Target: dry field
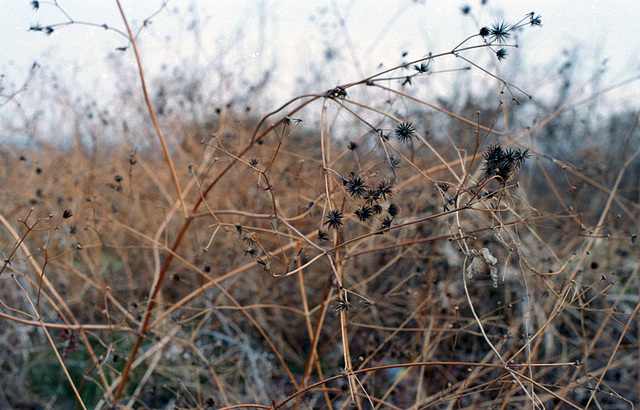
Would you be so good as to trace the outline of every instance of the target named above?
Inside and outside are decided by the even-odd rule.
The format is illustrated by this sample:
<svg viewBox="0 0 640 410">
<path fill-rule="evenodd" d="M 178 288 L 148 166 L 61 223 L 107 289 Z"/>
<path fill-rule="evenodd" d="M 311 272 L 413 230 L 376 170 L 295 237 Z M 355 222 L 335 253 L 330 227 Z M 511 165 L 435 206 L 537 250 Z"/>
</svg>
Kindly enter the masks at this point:
<svg viewBox="0 0 640 410">
<path fill-rule="evenodd" d="M 207 121 L 181 121 L 179 115 L 160 115 L 152 93 L 147 101 L 129 100 L 129 116 L 144 118 L 143 126 L 133 128 L 121 119 L 70 113 L 78 133 L 64 148 L 41 140 L 27 147 L 0 145 L 0 313 L 1 408 L 356 408 L 402 409 L 447 408 L 633 408 L 639 393 L 638 309 L 639 148 L 638 112 L 612 120 L 597 130 L 605 145 L 596 139 L 566 153 L 552 147 L 550 134 L 573 139 L 571 120 L 582 104 L 573 100 L 547 110 L 544 116 L 522 120 L 532 103 L 527 92 L 468 60 L 468 65 L 495 85 L 484 100 L 459 108 L 424 98 L 419 91 L 434 59 L 464 57 L 480 47 L 498 62 L 513 27 L 496 23 L 449 52 L 425 57 L 357 82 L 299 97 L 284 106 L 247 116 L 225 107 L 212 111 Z M 104 129 L 125 137 L 115 142 L 86 142 L 84 126 L 98 134 Z M 522 29 L 537 29 L 533 13 L 520 22 Z"/>
</svg>

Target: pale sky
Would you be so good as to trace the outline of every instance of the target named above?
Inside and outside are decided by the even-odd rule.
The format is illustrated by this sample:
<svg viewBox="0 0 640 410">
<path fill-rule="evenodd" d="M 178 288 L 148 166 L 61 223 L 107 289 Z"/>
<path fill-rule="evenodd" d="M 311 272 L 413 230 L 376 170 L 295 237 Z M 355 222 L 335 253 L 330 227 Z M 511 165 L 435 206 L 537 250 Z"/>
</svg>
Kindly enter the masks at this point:
<svg viewBox="0 0 640 410">
<path fill-rule="evenodd" d="M 159 72 L 162 65 L 190 70 L 196 67 L 227 70 L 254 79 L 265 69 L 275 67 L 271 81 L 278 85 L 274 103 L 282 103 L 305 87 L 294 80 L 320 73 L 326 86 L 349 82 L 376 72 L 380 64 L 389 68 L 402 62 L 401 53 L 406 50 L 408 60 L 419 58 L 431 51 L 436 53 L 450 50 L 468 35 L 475 34 L 480 26 L 490 25 L 500 18 L 513 23 L 532 11 L 542 16 L 543 27 L 526 29 L 519 34 L 517 50 L 509 50 L 510 58 L 517 52 L 532 77 L 539 76 L 539 81 L 544 82 L 545 71 L 559 66 L 563 53 L 576 53 L 583 73 L 577 74 L 586 80 L 601 67 L 607 68 L 601 87 L 640 74 L 640 38 L 637 34 L 640 0 L 593 1 L 585 0 L 553 1 L 532 1 L 488 0 L 483 7 L 480 0 L 461 1 L 359 0 L 344 1 L 256 0 L 217 1 L 171 0 L 139 37 L 145 67 L 150 77 Z M 51 36 L 27 31 L 32 24 L 46 25 L 67 21 L 66 17 L 49 2 L 41 2 L 40 11 L 33 10 L 29 0 L 2 0 L 0 11 L 0 72 L 6 92 L 22 83 L 34 61 L 81 89 L 109 92 L 118 77 L 106 56 L 127 43 L 123 37 L 100 28 L 78 25 L 58 28 Z M 108 25 L 124 31 L 115 0 L 56 0 L 74 20 Z M 143 20 L 159 8 L 161 1 L 122 0 L 126 12 L 135 31 Z M 631 101 L 638 98 L 638 83 L 632 84 L 611 94 L 621 101 Z M 338 52 L 338 58 L 324 65 L 324 56 L 332 50 Z M 461 8 L 467 4 L 471 7 L 471 17 L 462 15 Z M 523 80 L 525 87 L 538 88 L 538 84 Z M 133 65 L 133 54 L 128 50 L 128 62 Z M 450 63 L 444 62 L 438 68 L 445 68 Z M 200 22 L 193 27 L 194 18 Z"/>
</svg>

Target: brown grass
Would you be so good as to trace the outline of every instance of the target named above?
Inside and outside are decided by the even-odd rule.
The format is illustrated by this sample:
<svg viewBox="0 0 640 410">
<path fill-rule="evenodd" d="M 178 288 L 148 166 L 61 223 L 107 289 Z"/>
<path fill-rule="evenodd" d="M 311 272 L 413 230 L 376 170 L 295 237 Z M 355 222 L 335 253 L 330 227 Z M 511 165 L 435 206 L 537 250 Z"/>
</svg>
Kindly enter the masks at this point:
<svg viewBox="0 0 640 410">
<path fill-rule="evenodd" d="M 0 403 L 14 407 L 48 403 L 54 407 L 83 406 L 206 408 L 347 408 L 447 408 L 451 407 L 538 408 L 630 407 L 638 401 L 638 222 L 637 181 L 633 181 L 639 150 L 630 149 L 621 161 L 605 162 L 604 171 L 589 168 L 594 156 L 585 150 L 572 162 L 547 155 L 533 144 L 549 121 L 516 131 L 505 120 L 527 97 L 499 78 L 503 92 L 480 117 L 475 106 L 458 113 L 416 96 L 401 83 L 375 82 L 392 71 L 329 91 L 302 97 L 254 122 L 243 122 L 224 111 L 214 124 L 213 135 L 203 135 L 204 124 L 161 123 L 179 137 L 167 142 L 172 165 L 151 149 L 137 152 L 124 141 L 91 152 L 79 144 L 67 149 L 44 145 L 24 152 L 5 146 L 1 154 L 0 251 L 5 262 L 1 269 L 2 375 L 6 385 Z M 533 155 L 509 182 L 483 178 L 483 154 L 492 142 L 514 149 L 530 149 Z M 390 194 L 376 201 L 382 212 L 362 222 L 354 213 L 366 200 L 347 189 L 356 175 L 375 191 L 381 182 L 392 186 Z M 403 145 L 393 133 L 402 122 L 429 129 L 419 118 L 451 120 L 457 132 L 447 141 L 417 130 L 411 141 Z M 483 247 L 497 258 L 498 287 L 487 274 L 467 275 L 467 267 L 479 265 Z M 342 211 L 341 227 L 335 229 L 325 222 L 330 211 Z M 332 136 L 349 126 L 349 141 Z M 306 124 L 305 117 L 320 118 L 318 128 Z M 627 133 L 637 141 L 635 123 Z M 400 209 L 396 216 L 388 211 L 392 203 Z M 327 232 L 327 240 L 318 240 L 318 231 Z M 402 160 L 392 171 L 391 158 Z"/>
</svg>

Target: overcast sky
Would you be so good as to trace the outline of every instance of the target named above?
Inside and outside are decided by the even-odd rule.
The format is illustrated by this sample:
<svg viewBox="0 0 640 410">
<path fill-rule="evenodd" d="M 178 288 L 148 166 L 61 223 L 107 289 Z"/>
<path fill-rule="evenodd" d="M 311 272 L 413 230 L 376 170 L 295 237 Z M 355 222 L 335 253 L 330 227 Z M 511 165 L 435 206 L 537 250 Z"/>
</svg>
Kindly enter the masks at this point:
<svg viewBox="0 0 640 410">
<path fill-rule="evenodd" d="M 272 81 L 286 83 L 278 87 L 284 95 L 294 96 L 300 85 L 288 80 L 306 76 L 315 70 L 322 73 L 327 84 L 345 83 L 376 72 L 380 64 L 390 67 L 402 62 L 401 52 L 408 51 L 408 59 L 420 58 L 429 52 L 449 51 L 465 37 L 477 33 L 477 28 L 501 19 L 514 23 L 531 10 L 542 16 L 543 27 L 524 30 L 516 40 L 520 48 L 509 53 L 519 53 L 528 68 L 542 76 L 548 67 L 558 66 L 563 53 L 577 53 L 585 80 L 602 66 L 607 70 L 601 87 L 639 75 L 640 38 L 637 34 L 640 0 L 593 1 L 585 0 L 551 1 L 532 1 L 488 0 L 483 7 L 480 0 L 461 1 L 359 0 L 346 1 L 254 0 L 217 1 L 211 0 L 171 0 L 139 37 L 145 65 L 150 75 L 159 72 L 162 65 L 188 67 L 192 64 L 241 71 L 249 77 L 269 68 L 276 68 Z M 113 32 L 90 26 L 76 25 L 58 28 L 49 36 L 28 31 L 29 27 L 38 23 L 43 26 L 67 21 L 67 17 L 48 2 L 41 2 L 40 10 L 33 10 L 30 0 L 4 0 L 0 12 L 0 69 L 6 89 L 23 82 L 33 61 L 82 88 L 111 87 L 117 76 L 107 59 L 108 53 L 128 44 L 125 39 Z M 57 0 L 58 4 L 76 21 L 106 24 L 121 31 L 124 27 L 114 0 Z M 121 0 L 134 29 L 161 6 L 162 2 Z M 638 83 L 616 91 L 616 97 L 630 102 L 638 97 Z M 331 52 L 336 53 L 336 62 L 323 66 L 317 65 Z M 464 16 L 460 9 L 470 5 L 471 13 Z"/>
</svg>

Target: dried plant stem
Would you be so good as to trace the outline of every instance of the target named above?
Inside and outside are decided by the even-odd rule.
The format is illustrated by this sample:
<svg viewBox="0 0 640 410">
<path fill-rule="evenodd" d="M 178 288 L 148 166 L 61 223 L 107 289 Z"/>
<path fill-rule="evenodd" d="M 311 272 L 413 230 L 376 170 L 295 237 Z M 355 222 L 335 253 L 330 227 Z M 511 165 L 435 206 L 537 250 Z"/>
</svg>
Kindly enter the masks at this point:
<svg viewBox="0 0 640 410">
<path fill-rule="evenodd" d="M 633 155 L 639 114 L 609 118 L 615 128 L 601 123 L 591 135 L 610 131 L 613 149 L 587 137 L 568 147 L 551 145 L 567 110 L 576 108 L 578 95 L 564 90 L 553 111 L 531 121 L 530 114 L 546 107 L 546 101 L 518 103 L 519 89 L 500 77 L 510 29 L 540 22 L 532 13 L 516 25 L 500 22 L 477 31 L 450 51 L 425 56 L 370 75 L 325 91 L 296 97 L 254 122 L 264 81 L 251 87 L 246 95 L 221 95 L 221 87 L 237 94 L 248 71 L 236 74 L 215 63 L 193 77 L 166 74 L 157 80 L 172 82 L 158 100 L 165 109 L 161 115 L 137 39 L 155 14 L 136 25 L 122 0 L 117 0 L 121 30 L 89 22 L 122 35 L 136 68 L 142 123 L 87 105 L 89 118 L 99 111 L 102 121 L 78 122 L 72 155 L 62 159 L 55 147 L 45 154 L 6 146 L 7 165 L 0 168 L 10 188 L 2 191 L 7 219 L 33 206 L 13 229 L 0 214 L 0 276 L 14 279 L 0 298 L 0 320 L 7 319 L 9 338 L 28 328 L 45 337 L 42 352 L 57 348 L 56 359 L 41 364 L 67 374 L 58 383 L 78 408 L 147 406 L 159 399 L 192 408 L 348 408 L 386 408 L 475 407 L 491 401 L 496 408 L 606 406 L 632 402 L 638 383 L 615 377 L 635 370 L 634 326 L 640 311 L 637 288 L 637 182 L 631 174 L 637 167 L 640 150 Z M 116 159 L 128 159 L 128 173 L 82 140 L 85 128 L 156 134 L 164 151 L 137 149 L 125 143 L 99 147 Z M 459 90 L 466 81 L 451 83 L 456 99 L 431 91 L 431 75 L 470 70 L 493 88 L 482 99 Z M 31 29 L 49 34 L 66 25 L 82 24 L 53 1 L 32 1 L 32 7 L 57 7 L 70 21 Z M 23 393 L 35 392 L 32 371 L 6 385 Z M 456 69 L 433 70 L 439 58 L 455 60 Z M 166 387 L 151 399 L 147 390 L 164 378 Z M 38 351 L 19 362 L 40 365 Z M 519 167 L 534 154 L 538 167 Z M 104 173 L 119 172 L 111 183 L 104 184 Z M 217 68 L 221 86 L 201 92 L 216 79 Z M 487 274 L 471 282 L 469 273 L 476 270 Z M 627 136 L 620 135 L 618 124 L 625 128 L 635 120 Z M 498 287 L 486 291 L 488 275 Z"/>
<path fill-rule="evenodd" d="M 150 325 L 150 319 L 155 307 L 157 295 L 166 276 L 167 272 L 186 233 L 194 220 L 194 218 L 187 218 L 177 235 L 171 248 L 159 272 L 155 276 L 154 282 L 139 333 L 130 351 L 129 357 L 120 377 L 119 384 L 113 397 L 117 401 L 121 396 L 136 356 L 144 338 L 149 329 L 153 328 L 172 312 L 177 309 L 189 300 L 202 292 L 208 287 L 216 285 L 224 277 L 229 278 L 256 265 L 255 261 L 231 272 L 219 278 L 215 281 L 211 281 L 197 290 L 188 295 L 165 312 L 152 323 Z M 233 159 L 207 187 L 193 207 L 192 214 L 196 212 L 205 199 L 207 195 L 228 171 L 231 170 L 238 161 L 237 159 Z M 248 145 L 238 154 L 238 158 L 242 157 L 252 146 L 269 132 L 269 129 L 258 136 L 260 127 L 267 117 L 279 111 L 277 109 L 275 112 L 263 118 L 257 127 Z M 294 113 L 309 103 L 308 101 L 301 104 L 291 112 Z M 281 119 L 277 124 L 281 123 L 285 119 Z"/>
<path fill-rule="evenodd" d="M 507 367 L 508 363 L 505 361 L 487 335 L 480 319 L 477 315 L 470 296 L 466 279 L 466 258 L 462 271 L 463 285 L 468 304 L 485 340 L 498 358 L 504 365 L 506 369 L 514 380 L 521 388 L 531 402 L 532 406 L 535 408 L 537 407 L 536 402 L 540 401 L 535 395 L 535 394 L 532 390 L 531 394 L 519 379 L 518 376 L 523 376 L 520 374 L 515 372 Z M 530 363 L 526 364 L 530 366 Z"/>
<path fill-rule="evenodd" d="M 29 262 L 40 279 L 42 279 L 42 283 L 53 296 L 51 304 L 56 311 L 68 326 L 74 326 L 78 328 L 80 336 L 95 366 L 100 362 L 95 354 L 94 350 L 85 333 L 81 327 L 75 316 L 63 298 L 55 288 L 44 273 L 42 269 L 33 257 L 28 257 Z M 16 246 L 20 248 L 25 255 L 31 256 L 31 253 L 24 242 L 24 238 L 19 236 L 12 226 L 8 222 L 1 213 L 0 216 L 0 221 L 10 233 L 16 242 Z M 107 379 L 101 367 L 98 365 L 98 371 L 101 381 L 105 387 L 108 385 Z M 43 322 L 41 317 L 38 317 L 38 324 L 46 329 L 47 327 Z"/>
<path fill-rule="evenodd" d="M 66 366 L 62 358 L 59 353 L 57 348 L 47 328 L 42 320 L 42 317 L 39 310 L 39 307 L 36 307 L 26 291 L 14 277 L 15 282 L 22 291 L 26 297 L 34 312 L 37 316 L 40 326 L 43 330 L 49 342 L 58 362 L 60 365 L 72 389 L 77 400 L 80 404 L 83 409 L 86 410 L 86 407 L 77 389 L 73 380 L 70 375 Z"/>
<path fill-rule="evenodd" d="M 144 374 L 141 378 L 126 406 L 129 408 L 133 408 L 134 403 L 144 387 L 147 383 L 151 377 L 157 366 L 161 358 L 163 351 L 164 346 L 171 340 L 180 329 L 180 327 L 176 326 L 169 332 L 170 333 L 161 339 L 154 347 L 157 347 L 156 352 L 153 357 L 149 365 Z"/>
<path fill-rule="evenodd" d="M 41 326 L 46 335 L 47 339 L 51 345 L 53 351 L 64 373 L 75 395 L 77 400 L 80 404 L 82 408 L 86 410 L 86 407 L 71 377 L 63 360 L 59 353 L 51 336 L 44 323 L 41 323 Z"/>
<path fill-rule="evenodd" d="M 125 14 L 121 5 L 120 0 L 116 0 L 120 13 L 127 30 L 128 35 L 132 45 L 136 59 L 143 92 L 146 105 L 147 105 L 153 123 L 162 146 L 163 152 L 167 161 L 170 171 L 179 199 L 183 214 L 185 218 L 189 215 L 186 206 L 175 169 L 167 144 L 159 125 L 148 94 L 141 59 L 137 48 L 137 44 Z"/>
<path fill-rule="evenodd" d="M 126 326 L 116 325 L 85 324 L 66 324 L 43 322 L 32 320 L 28 320 L 13 316 L 0 312 L 0 318 L 12 321 L 18 323 L 30 326 L 43 326 L 49 329 L 56 329 L 74 331 L 78 331 L 80 332 L 89 330 L 94 331 L 120 331 L 130 333 L 136 333 L 136 330 Z"/>
</svg>

